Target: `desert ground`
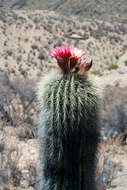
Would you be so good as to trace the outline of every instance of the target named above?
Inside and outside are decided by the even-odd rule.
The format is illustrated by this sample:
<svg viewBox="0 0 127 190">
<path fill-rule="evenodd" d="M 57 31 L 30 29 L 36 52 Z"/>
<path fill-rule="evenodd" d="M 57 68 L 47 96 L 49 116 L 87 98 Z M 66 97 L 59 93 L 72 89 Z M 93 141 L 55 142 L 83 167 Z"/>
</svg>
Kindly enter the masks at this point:
<svg viewBox="0 0 127 190">
<path fill-rule="evenodd" d="M 39 165 L 37 134 L 39 112 L 36 99 L 37 84 L 43 74 L 48 74 L 50 70 L 57 67 L 56 61 L 50 56 L 50 52 L 58 46 L 75 46 L 84 50 L 87 58 L 93 59 L 93 66 L 89 75 L 99 89 L 102 101 L 100 109 L 101 131 L 102 136 L 98 154 L 97 173 L 96 178 L 98 185 L 98 190 L 126 190 L 127 184 L 127 92 L 127 41 L 126 0 L 116 1 L 116 5 L 112 7 L 112 1 L 105 6 L 105 1 L 100 2 L 96 0 L 96 6 L 85 1 L 74 1 L 73 7 L 70 0 L 65 1 L 65 3 L 54 1 L 53 5 L 50 1 L 34 1 L 30 0 L 21 2 L 10 2 L 6 0 L 0 2 L 0 96 L 0 190 L 35 190 L 37 181 L 36 176 L 36 172 Z M 39 8 L 43 10 L 34 10 Z M 68 11 L 65 10 L 68 6 Z"/>
</svg>

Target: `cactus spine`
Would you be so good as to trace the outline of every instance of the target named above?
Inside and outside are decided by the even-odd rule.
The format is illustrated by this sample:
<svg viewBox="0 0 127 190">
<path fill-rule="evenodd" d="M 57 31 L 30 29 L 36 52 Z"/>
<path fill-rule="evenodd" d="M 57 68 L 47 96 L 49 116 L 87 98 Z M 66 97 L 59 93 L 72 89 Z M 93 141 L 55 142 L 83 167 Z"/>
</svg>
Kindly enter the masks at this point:
<svg viewBox="0 0 127 190">
<path fill-rule="evenodd" d="M 39 88 L 38 97 L 40 104 L 41 111 L 40 118 L 39 138 L 40 146 L 40 167 L 41 165 L 40 173 L 40 180 L 38 190 L 96 190 L 95 181 L 95 165 L 97 148 L 99 140 L 98 121 L 98 99 L 97 95 L 96 90 L 89 81 L 85 78 L 81 76 L 77 75 L 70 75 L 58 74 L 58 77 L 55 72 L 55 74 L 51 76 L 48 82 L 41 82 Z"/>
<path fill-rule="evenodd" d="M 47 78 L 43 78 L 40 84 L 38 92 L 38 98 L 40 105 L 41 112 L 40 115 L 40 125 L 38 134 L 40 146 L 40 164 L 39 181 L 38 190 L 96 190 L 95 179 L 95 165 L 97 149 L 99 141 L 99 137 L 98 106 L 98 98 L 97 94 L 96 89 L 91 83 L 88 79 L 87 72 L 92 66 L 92 61 L 88 62 L 89 61 L 79 62 L 84 53 L 83 51 L 76 48 L 66 47 L 60 47 L 53 51 L 51 55 L 56 58 L 61 71 L 57 72 L 57 70 Z"/>
</svg>

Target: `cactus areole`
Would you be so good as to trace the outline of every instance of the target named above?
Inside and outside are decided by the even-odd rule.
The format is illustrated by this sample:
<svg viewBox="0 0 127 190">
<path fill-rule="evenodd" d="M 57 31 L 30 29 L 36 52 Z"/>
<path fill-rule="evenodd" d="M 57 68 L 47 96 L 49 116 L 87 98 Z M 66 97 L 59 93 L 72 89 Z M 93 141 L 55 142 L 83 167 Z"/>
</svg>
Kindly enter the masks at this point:
<svg viewBox="0 0 127 190">
<path fill-rule="evenodd" d="M 40 146 L 40 161 L 38 190 L 95 190 L 97 189 L 95 181 L 96 159 L 97 150 L 100 137 L 99 130 L 98 107 L 98 97 L 96 87 L 89 81 L 87 73 L 92 65 L 92 61 L 82 60 L 84 53 L 82 50 L 70 47 L 59 47 L 51 53 L 52 57 L 56 58 L 60 71 L 56 70 L 45 77 L 41 81 L 38 88 L 38 97 L 40 108 L 40 121 L 38 133 L 38 137 Z"/>
</svg>

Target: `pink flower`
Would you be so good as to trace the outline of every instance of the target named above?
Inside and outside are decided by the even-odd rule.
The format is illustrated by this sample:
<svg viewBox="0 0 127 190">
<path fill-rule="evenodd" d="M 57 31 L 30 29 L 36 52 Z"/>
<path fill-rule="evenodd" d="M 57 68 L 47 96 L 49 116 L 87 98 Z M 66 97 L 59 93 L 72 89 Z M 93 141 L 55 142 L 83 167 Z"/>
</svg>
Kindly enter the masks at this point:
<svg viewBox="0 0 127 190">
<path fill-rule="evenodd" d="M 70 73 L 71 70 L 78 64 L 79 64 L 79 60 L 84 56 L 84 52 L 80 49 L 76 48 L 73 48 L 68 46 L 66 47 L 62 46 L 57 48 L 55 49 L 57 50 L 53 50 L 51 53 L 51 56 L 55 58 L 56 58 L 58 64 L 64 72 L 66 74 Z"/>
<path fill-rule="evenodd" d="M 84 52 L 80 49 L 75 48 L 71 48 L 71 57 L 78 60 L 82 58 L 84 56 Z"/>
<path fill-rule="evenodd" d="M 70 47 L 66 47 L 62 46 L 57 48 L 55 48 L 57 49 L 51 52 L 51 56 L 57 59 L 58 61 L 60 56 L 62 58 L 63 58 L 67 57 L 65 58 L 70 58 L 71 56 L 71 48 Z"/>
</svg>

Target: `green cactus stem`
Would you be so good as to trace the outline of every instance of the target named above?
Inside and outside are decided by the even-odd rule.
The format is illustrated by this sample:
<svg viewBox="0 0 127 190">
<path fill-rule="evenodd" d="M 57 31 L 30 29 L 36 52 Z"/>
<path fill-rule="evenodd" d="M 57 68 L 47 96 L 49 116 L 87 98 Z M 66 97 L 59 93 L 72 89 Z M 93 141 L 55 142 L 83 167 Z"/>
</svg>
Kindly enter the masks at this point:
<svg viewBox="0 0 127 190">
<path fill-rule="evenodd" d="M 38 135 L 40 151 L 40 160 L 39 179 L 38 190 L 95 190 L 97 189 L 95 181 L 96 157 L 99 140 L 100 136 L 99 131 L 98 106 L 99 101 L 96 88 L 92 84 L 87 78 L 79 75 L 71 74 L 70 75 L 55 71 L 54 74 L 50 74 L 48 78 L 43 78 L 39 85 L 38 92 L 38 97 L 40 108 L 40 122 L 39 126 Z"/>
</svg>

